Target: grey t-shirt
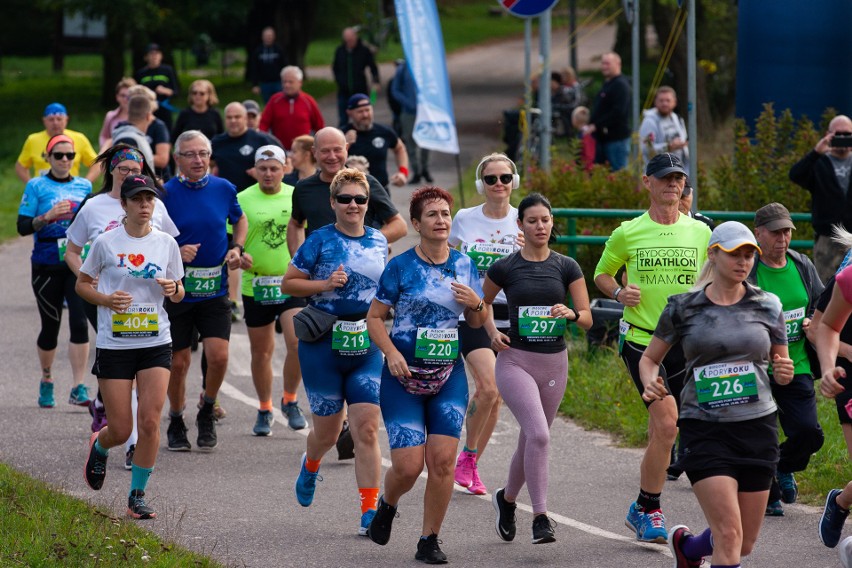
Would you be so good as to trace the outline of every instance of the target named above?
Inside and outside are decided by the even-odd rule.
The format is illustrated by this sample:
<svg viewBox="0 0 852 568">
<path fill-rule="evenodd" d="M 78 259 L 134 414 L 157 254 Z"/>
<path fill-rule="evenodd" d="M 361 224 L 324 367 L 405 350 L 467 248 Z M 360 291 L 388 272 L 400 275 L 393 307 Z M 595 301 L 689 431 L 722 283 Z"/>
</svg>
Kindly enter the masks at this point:
<svg viewBox="0 0 852 568">
<path fill-rule="evenodd" d="M 487 275 L 490 280 L 505 291 L 508 305 L 510 326 L 508 333 L 512 348 L 542 353 L 555 353 L 565 350 L 564 327 L 567 323 L 566 318 L 548 318 L 550 308 L 556 304 L 566 302 L 570 284 L 583 277 L 581 268 L 574 259 L 552 251 L 546 260 L 538 262 L 527 261 L 518 251 L 500 259 L 488 268 Z"/>
<path fill-rule="evenodd" d="M 840 159 L 829 153 L 828 156 L 831 161 L 837 179 L 844 193 L 847 194 L 849 185 L 850 173 L 852 173 L 852 155 L 845 157 L 847 158 Z"/>
<path fill-rule="evenodd" d="M 728 307 L 714 304 L 702 290 L 671 296 L 661 315 L 654 335 L 670 344 L 681 342 L 687 363 L 685 384 L 681 396 L 680 417 L 715 422 L 736 422 L 760 418 L 776 411 L 776 405 L 772 397 L 767 369 L 770 359 L 770 345 L 787 345 L 787 335 L 781 303 L 775 295 L 745 283 L 746 295 L 737 303 Z"/>
</svg>

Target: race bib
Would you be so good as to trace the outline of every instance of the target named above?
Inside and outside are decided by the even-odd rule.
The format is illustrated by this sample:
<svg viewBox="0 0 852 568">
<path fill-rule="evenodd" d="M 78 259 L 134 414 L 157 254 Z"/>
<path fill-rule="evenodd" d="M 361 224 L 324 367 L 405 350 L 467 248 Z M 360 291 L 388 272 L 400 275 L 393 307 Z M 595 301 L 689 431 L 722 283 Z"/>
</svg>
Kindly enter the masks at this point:
<svg viewBox="0 0 852 568">
<path fill-rule="evenodd" d="M 141 338 L 158 336 L 159 328 L 157 303 L 143 303 L 139 304 L 132 304 L 125 313 L 112 313 L 112 333 L 114 338 Z"/>
<path fill-rule="evenodd" d="M 800 308 L 784 312 L 784 318 L 786 326 L 786 331 L 788 343 L 792 343 L 801 340 L 803 336 L 803 330 L 802 326 L 805 315 L 805 307 Z"/>
<path fill-rule="evenodd" d="M 284 276 L 259 276 L 252 279 L 252 286 L 254 301 L 262 305 L 282 304 L 289 296 L 281 292 L 281 284 Z"/>
<path fill-rule="evenodd" d="M 436 366 L 453 364 L 458 357 L 459 347 L 458 332 L 457 328 L 449 329 L 433 329 L 421 327 L 417 329 L 415 348 L 414 364 L 418 366 Z"/>
<path fill-rule="evenodd" d="M 366 320 L 355 321 L 355 322 L 338 320 L 332 327 L 332 350 L 337 351 L 340 355 L 351 356 L 363 355 L 367 352 L 371 344 L 369 336 L 367 331 Z"/>
<path fill-rule="evenodd" d="M 480 277 L 484 277 L 487 271 L 493 263 L 501 258 L 510 254 L 514 251 L 514 247 L 508 244 L 494 243 L 471 243 L 468 247 L 466 253 L 474 262 L 477 268 Z"/>
<path fill-rule="evenodd" d="M 193 297 L 210 297 L 214 296 L 221 290 L 222 284 L 222 266 L 205 268 L 195 267 L 187 267 L 184 284 L 187 293 Z"/>
<path fill-rule="evenodd" d="M 59 260 L 61 262 L 65 262 L 65 257 L 67 250 L 68 238 L 61 238 L 57 240 Z M 91 244 L 87 243 L 83 248 L 81 252 L 81 260 L 85 260 L 89 252 Z"/>
<path fill-rule="evenodd" d="M 564 318 L 555 318 L 551 316 L 551 306 L 519 306 L 518 327 L 519 335 L 532 342 L 556 341 L 564 335 L 566 328 L 567 320 Z"/>
<path fill-rule="evenodd" d="M 624 341 L 625 343 L 627 333 L 628 333 L 630 328 L 630 324 L 623 319 L 619 319 L 619 334 L 618 353 L 621 354 L 623 349 Z"/>
<path fill-rule="evenodd" d="M 708 410 L 756 402 L 758 401 L 757 377 L 752 362 L 742 361 L 738 362 L 713 364 L 695 368 L 694 373 L 698 403 L 701 408 Z"/>
</svg>

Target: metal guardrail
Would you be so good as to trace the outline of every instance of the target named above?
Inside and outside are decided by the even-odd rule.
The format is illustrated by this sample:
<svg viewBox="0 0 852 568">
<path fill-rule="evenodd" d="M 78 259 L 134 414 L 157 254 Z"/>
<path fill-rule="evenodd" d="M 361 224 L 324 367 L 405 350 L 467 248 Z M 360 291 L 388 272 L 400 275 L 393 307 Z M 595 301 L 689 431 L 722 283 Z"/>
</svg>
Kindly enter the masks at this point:
<svg viewBox="0 0 852 568">
<path fill-rule="evenodd" d="M 621 218 L 627 220 L 640 216 L 646 210 L 622 209 L 585 209 L 553 208 L 553 218 L 565 218 L 567 227 L 566 234 L 556 237 L 556 243 L 568 246 L 570 256 L 576 257 L 578 245 L 594 245 L 603 246 L 610 236 L 577 235 L 577 218 Z M 754 212 L 734 211 L 702 211 L 702 213 L 715 221 L 727 221 L 732 220 L 749 222 L 754 220 Z M 806 240 L 791 240 L 790 247 L 794 249 L 813 249 L 813 240 Z M 790 214 L 793 221 L 806 222 L 811 222 L 811 213 L 794 212 Z"/>
</svg>

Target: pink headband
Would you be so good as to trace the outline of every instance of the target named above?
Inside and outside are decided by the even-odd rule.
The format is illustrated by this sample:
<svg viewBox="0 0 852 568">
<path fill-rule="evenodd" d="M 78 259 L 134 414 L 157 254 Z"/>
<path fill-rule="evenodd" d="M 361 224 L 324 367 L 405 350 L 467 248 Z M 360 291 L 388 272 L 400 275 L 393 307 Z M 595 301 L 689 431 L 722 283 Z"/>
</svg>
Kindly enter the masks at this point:
<svg viewBox="0 0 852 568">
<path fill-rule="evenodd" d="M 46 153 L 50 154 L 52 150 L 57 144 L 62 143 L 68 143 L 74 146 L 74 142 L 69 136 L 62 134 L 58 134 L 60 135 L 53 136 L 48 142 L 46 149 Z"/>
</svg>

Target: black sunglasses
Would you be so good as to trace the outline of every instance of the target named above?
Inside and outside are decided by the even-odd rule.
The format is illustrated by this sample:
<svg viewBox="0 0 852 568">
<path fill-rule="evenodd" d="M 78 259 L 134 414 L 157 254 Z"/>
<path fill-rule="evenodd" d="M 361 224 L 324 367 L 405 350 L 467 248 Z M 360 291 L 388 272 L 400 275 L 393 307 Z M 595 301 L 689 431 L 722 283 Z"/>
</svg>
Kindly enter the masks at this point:
<svg viewBox="0 0 852 568">
<path fill-rule="evenodd" d="M 361 205 L 367 204 L 368 200 L 368 196 L 360 195 L 339 194 L 335 196 L 335 200 L 339 203 L 348 205 L 354 200 L 356 204 Z"/>
<path fill-rule="evenodd" d="M 52 152 L 51 154 L 53 158 L 60 161 L 63 157 L 70 161 L 74 160 L 76 153 L 74 152 Z"/>
<path fill-rule="evenodd" d="M 499 177 L 499 181 L 505 185 L 511 184 L 513 180 L 513 174 L 502 174 L 498 176 L 496 175 L 486 175 L 481 178 L 487 185 L 491 186 L 496 184 Z"/>
</svg>

